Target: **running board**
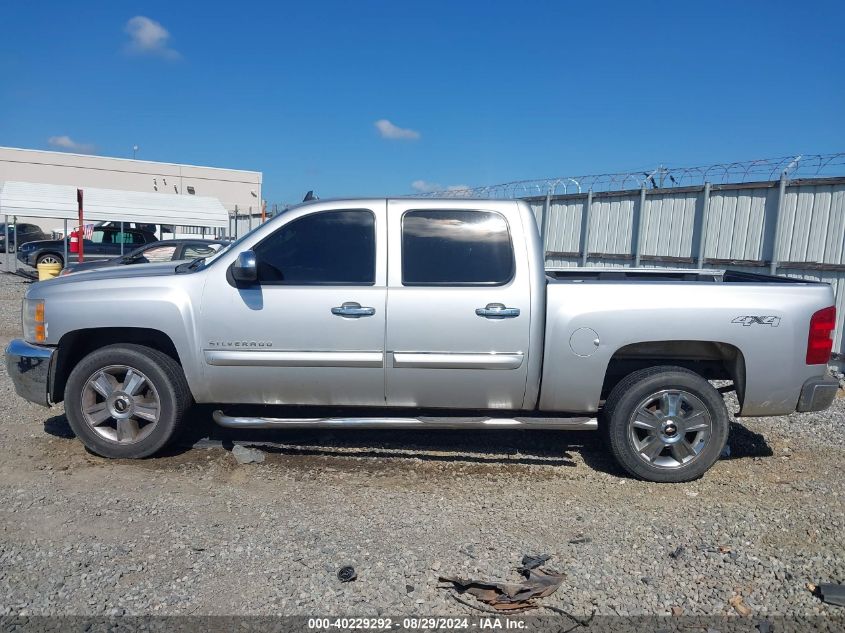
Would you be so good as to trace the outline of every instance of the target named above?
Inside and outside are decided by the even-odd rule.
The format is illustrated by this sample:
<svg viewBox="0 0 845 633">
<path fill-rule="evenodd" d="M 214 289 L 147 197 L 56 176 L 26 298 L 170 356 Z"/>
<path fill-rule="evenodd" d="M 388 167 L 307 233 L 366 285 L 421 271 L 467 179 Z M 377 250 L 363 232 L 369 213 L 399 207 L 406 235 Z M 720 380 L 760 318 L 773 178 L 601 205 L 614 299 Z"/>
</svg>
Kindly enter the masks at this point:
<svg viewBox="0 0 845 633">
<path fill-rule="evenodd" d="M 229 416 L 216 409 L 213 413 L 213 420 L 221 426 L 228 428 L 257 429 L 276 428 L 335 428 L 339 427 L 358 428 L 391 428 L 395 429 L 410 428 L 439 429 L 497 428 L 573 430 L 597 430 L 597 419 L 589 417 L 527 417 L 505 418 L 477 417 L 363 417 L 281 418 Z"/>
</svg>

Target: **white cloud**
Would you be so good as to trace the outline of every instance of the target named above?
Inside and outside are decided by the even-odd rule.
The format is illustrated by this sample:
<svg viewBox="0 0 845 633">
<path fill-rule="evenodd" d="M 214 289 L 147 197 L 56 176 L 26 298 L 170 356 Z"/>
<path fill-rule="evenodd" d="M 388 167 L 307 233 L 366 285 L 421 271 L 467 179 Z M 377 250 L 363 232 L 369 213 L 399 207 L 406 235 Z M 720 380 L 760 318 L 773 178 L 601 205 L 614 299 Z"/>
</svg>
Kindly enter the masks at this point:
<svg viewBox="0 0 845 633">
<path fill-rule="evenodd" d="M 412 129 L 398 127 L 390 121 L 386 119 L 376 120 L 374 124 L 382 138 L 393 140 L 418 140 L 421 136 L 420 132 Z"/>
<path fill-rule="evenodd" d="M 469 190 L 469 186 L 463 184 L 444 186 L 440 184 L 419 179 L 412 182 L 411 187 L 416 191 L 421 193 L 444 192 L 442 191 L 456 193 Z"/>
<path fill-rule="evenodd" d="M 96 149 L 95 145 L 88 143 L 80 143 L 75 141 L 66 135 L 61 135 L 59 136 L 52 136 L 48 138 L 48 143 L 51 147 L 62 150 L 80 153 L 89 154 L 94 153 Z"/>
<path fill-rule="evenodd" d="M 130 39 L 125 48 L 128 53 L 138 55 L 151 55 L 170 60 L 176 60 L 181 58 L 180 53 L 169 46 L 170 34 L 161 24 L 145 16 L 136 16 L 127 21 L 124 31 L 129 35 Z"/>
<path fill-rule="evenodd" d="M 421 192 L 427 192 L 436 191 L 442 187 L 438 184 L 429 182 L 419 179 L 421 180 L 416 180 L 411 183 L 411 187 L 416 191 Z"/>
</svg>

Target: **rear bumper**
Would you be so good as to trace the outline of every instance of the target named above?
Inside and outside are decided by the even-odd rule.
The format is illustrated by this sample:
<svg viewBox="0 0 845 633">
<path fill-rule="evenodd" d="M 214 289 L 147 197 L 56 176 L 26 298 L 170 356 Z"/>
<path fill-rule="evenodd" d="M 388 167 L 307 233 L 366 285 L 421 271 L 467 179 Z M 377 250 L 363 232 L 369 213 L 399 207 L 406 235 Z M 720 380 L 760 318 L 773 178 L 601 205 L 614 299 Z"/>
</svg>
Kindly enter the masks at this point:
<svg viewBox="0 0 845 633">
<path fill-rule="evenodd" d="M 31 402 L 44 406 L 50 406 L 49 395 L 49 386 L 55 348 L 33 345 L 19 339 L 15 339 L 10 342 L 5 351 L 6 363 L 6 369 L 13 382 L 18 395 Z"/>
<path fill-rule="evenodd" d="M 830 407 L 836 395 L 839 385 L 838 380 L 828 375 L 820 377 L 815 377 L 807 380 L 803 385 L 797 406 L 795 411 L 802 412 L 822 411 Z"/>
</svg>

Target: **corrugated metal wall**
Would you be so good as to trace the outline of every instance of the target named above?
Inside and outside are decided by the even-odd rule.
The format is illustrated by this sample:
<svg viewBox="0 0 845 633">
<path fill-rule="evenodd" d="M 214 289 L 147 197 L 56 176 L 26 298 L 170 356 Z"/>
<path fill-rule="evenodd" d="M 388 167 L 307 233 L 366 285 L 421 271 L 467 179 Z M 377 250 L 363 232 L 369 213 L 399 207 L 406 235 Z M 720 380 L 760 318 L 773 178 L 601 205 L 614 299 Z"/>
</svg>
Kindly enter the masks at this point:
<svg viewBox="0 0 845 633">
<path fill-rule="evenodd" d="M 548 267 L 581 266 L 586 243 L 586 266 L 632 266 L 639 255 L 641 266 L 677 268 L 730 268 L 768 273 L 774 258 L 778 274 L 823 281 L 831 284 L 836 294 L 838 318 L 834 352 L 845 356 L 845 178 L 826 178 L 783 182 L 783 197 L 780 181 L 686 188 L 595 193 L 587 211 L 588 194 L 528 198 L 541 227 L 545 216 L 544 232 Z"/>
</svg>

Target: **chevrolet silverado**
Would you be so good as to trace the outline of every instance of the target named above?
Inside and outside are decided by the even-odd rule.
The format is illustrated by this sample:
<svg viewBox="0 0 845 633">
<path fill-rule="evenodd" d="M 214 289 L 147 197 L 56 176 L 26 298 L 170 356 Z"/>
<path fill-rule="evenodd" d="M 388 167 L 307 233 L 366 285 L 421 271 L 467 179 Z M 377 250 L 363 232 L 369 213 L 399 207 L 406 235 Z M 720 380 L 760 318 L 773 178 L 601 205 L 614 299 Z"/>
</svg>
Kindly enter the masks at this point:
<svg viewBox="0 0 845 633">
<path fill-rule="evenodd" d="M 253 428 L 326 427 L 600 429 L 620 466 L 636 477 L 665 483 L 697 479 L 717 460 L 729 434 L 729 415 L 722 394 L 711 381 L 729 381 L 738 396 L 740 416 L 768 416 L 826 409 L 836 394 L 837 382 L 827 374 L 835 317 L 833 292 L 828 284 L 734 271 L 576 268 L 547 270 L 535 219 L 527 204 L 516 200 L 381 199 L 315 200 L 290 209 L 211 256 L 188 263 L 156 263 L 109 268 L 32 284 L 23 303 L 23 340 L 14 340 L 6 350 L 6 365 L 20 396 L 44 405 L 63 402 L 71 428 L 92 452 L 108 457 L 139 458 L 155 454 L 175 436 L 191 403 L 215 403 L 214 420 L 223 426 Z"/>
</svg>

